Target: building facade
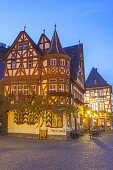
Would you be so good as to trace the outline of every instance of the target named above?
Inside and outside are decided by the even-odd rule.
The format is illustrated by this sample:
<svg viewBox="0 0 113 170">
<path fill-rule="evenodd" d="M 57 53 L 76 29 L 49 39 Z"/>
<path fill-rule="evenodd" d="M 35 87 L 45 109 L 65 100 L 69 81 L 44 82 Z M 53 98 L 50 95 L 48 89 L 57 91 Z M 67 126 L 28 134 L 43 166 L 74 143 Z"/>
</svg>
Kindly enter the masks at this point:
<svg viewBox="0 0 113 170">
<path fill-rule="evenodd" d="M 31 91 L 28 85 L 30 85 L 35 95 L 45 95 L 49 94 L 55 97 L 58 102 L 62 105 L 68 105 L 83 104 L 85 88 L 84 64 L 83 49 L 83 44 L 80 44 L 64 48 L 62 48 L 57 32 L 55 27 L 51 42 L 44 33 L 42 34 L 37 44 L 34 43 L 34 42 L 25 31 L 21 31 L 6 54 L 3 59 L 5 64 L 3 80 L 2 80 L 4 87 L 4 93 L 7 97 L 7 95 L 13 94 L 18 96 L 19 94 L 30 95 Z M 35 136 L 39 137 L 41 130 L 45 130 L 47 134 L 46 133 L 47 138 L 52 138 L 56 139 L 57 138 L 66 139 L 68 135 L 70 130 L 67 125 L 67 119 L 65 114 L 61 117 L 57 117 L 53 113 L 49 128 L 46 123 L 41 127 L 37 127 L 37 123 L 29 125 L 27 122 L 22 124 L 18 124 L 14 122 L 14 112 L 9 111 L 8 116 L 8 133 L 11 135 L 18 135 Z M 78 131 L 80 127 L 80 113 L 74 123 L 73 128 Z"/>
<path fill-rule="evenodd" d="M 88 105 L 91 109 L 93 111 L 93 115 L 91 117 L 93 122 L 92 122 L 93 127 L 111 127 L 111 120 L 108 115 L 111 115 L 112 113 L 112 109 L 111 98 L 112 88 L 102 77 L 98 72 L 96 68 L 92 68 L 92 69 L 86 81 L 86 90 L 84 96 L 84 101 L 85 105 Z"/>
</svg>

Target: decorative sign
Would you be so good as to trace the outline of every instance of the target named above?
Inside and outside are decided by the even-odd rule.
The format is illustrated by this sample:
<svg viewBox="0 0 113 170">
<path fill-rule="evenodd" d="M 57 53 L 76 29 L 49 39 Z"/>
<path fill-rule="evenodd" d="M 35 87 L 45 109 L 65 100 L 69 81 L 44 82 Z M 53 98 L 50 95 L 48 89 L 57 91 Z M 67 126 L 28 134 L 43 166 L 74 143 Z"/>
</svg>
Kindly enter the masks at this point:
<svg viewBox="0 0 113 170">
<path fill-rule="evenodd" d="M 64 133 L 67 132 L 63 129 L 51 129 L 50 132 L 55 133 Z"/>
</svg>

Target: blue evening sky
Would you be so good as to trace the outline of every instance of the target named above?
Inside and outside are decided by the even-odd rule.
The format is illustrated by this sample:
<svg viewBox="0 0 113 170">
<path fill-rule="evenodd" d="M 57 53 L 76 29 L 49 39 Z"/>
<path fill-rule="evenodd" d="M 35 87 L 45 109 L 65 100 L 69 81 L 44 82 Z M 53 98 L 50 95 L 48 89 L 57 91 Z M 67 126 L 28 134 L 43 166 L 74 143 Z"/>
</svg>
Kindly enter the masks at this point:
<svg viewBox="0 0 113 170">
<path fill-rule="evenodd" d="M 44 28 L 49 39 L 51 39 L 54 29 L 54 24 L 57 23 L 57 30 L 61 43 L 63 47 L 74 45 L 78 43 L 80 39 L 84 46 L 84 53 L 85 67 L 86 79 L 93 66 L 97 68 L 99 72 L 109 84 L 113 85 L 113 0 L 17 0 L 0 0 L 0 15 L 1 13 L 0 22 L 0 42 L 6 43 L 7 45 L 11 45 L 17 36 L 19 32 L 23 30 L 25 24 L 27 26 L 26 31 L 33 40 L 37 43 L 42 32 Z"/>
</svg>

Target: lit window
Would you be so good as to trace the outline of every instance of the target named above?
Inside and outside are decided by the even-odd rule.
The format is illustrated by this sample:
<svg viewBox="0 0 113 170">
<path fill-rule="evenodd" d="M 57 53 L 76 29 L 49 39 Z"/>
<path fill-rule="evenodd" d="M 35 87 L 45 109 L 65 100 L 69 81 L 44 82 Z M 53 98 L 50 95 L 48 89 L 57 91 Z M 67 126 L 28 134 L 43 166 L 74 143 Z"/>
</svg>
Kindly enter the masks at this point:
<svg viewBox="0 0 113 170">
<path fill-rule="evenodd" d="M 16 68 L 16 61 L 12 61 L 12 69 Z"/>
<path fill-rule="evenodd" d="M 100 117 L 99 122 L 100 127 L 101 126 L 105 126 L 105 119 L 101 119 Z"/>
<path fill-rule="evenodd" d="M 12 94 L 16 95 L 16 86 L 11 86 L 11 90 Z"/>
<path fill-rule="evenodd" d="M 67 66 L 68 70 L 70 67 L 70 63 L 71 62 L 67 61 Z"/>
<path fill-rule="evenodd" d="M 23 48 L 23 44 L 18 44 L 18 50 L 22 50 Z"/>
<path fill-rule="evenodd" d="M 52 127 L 58 127 L 59 128 L 63 126 L 63 116 L 55 114 L 52 114 Z"/>
<path fill-rule="evenodd" d="M 28 47 L 28 43 L 24 43 L 24 49 L 27 49 Z"/>
<path fill-rule="evenodd" d="M 23 87 L 24 86 L 20 85 L 18 87 L 18 94 L 23 94 Z"/>
<path fill-rule="evenodd" d="M 49 91 L 56 91 L 56 88 L 57 86 L 53 84 L 50 84 L 49 87 Z"/>
<path fill-rule="evenodd" d="M 28 91 L 29 89 L 27 85 L 24 85 L 24 95 L 28 95 Z"/>
<path fill-rule="evenodd" d="M 36 95 L 36 85 L 31 85 L 31 93 L 32 95 Z"/>
<path fill-rule="evenodd" d="M 98 110 L 104 110 L 104 103 L 98 103 Z"/>
<path fill-rule="evenodd" d="M 95 103 L 90 103 L 90 108 L 91 106 L 92 111 L 95 111 Z"/>
<path fill-rule="evenodd" d="M 64 59 L 60 59 L 60 64 L 61 66 L 65 66 L 65 60 Z"/>
<path fill-rule="evenodd" d="M 90 96 L 95 96 L 95 91 L 94 90 L 90 90 Z"/>
<path fill-rule="evenodd" d="M 28 67 L 31 68 L 32 66 L 32 60 L 28 60 Z"/>
<path fill-rule="evenodd" d="M 60 92 L 64 92 L 64 85 L 63 84 L 59 84 L 59 90 Z"/>
<path fill-rule="evenodd" d="M 103 96 L 103 90 L 101 89 L 99 90 L 98 91 L 98 96 Z"/>
<path fill-rule="evenodd" d="M 50 62 L 51 66 L 57 65 L 56 64 L 56 59 L 51 59 Z"/>
<path fill-rule="evenodd" d="M 56 79 L 51 79 L 48 81 L 52 83 L 56 82 Z"/>
</svg>

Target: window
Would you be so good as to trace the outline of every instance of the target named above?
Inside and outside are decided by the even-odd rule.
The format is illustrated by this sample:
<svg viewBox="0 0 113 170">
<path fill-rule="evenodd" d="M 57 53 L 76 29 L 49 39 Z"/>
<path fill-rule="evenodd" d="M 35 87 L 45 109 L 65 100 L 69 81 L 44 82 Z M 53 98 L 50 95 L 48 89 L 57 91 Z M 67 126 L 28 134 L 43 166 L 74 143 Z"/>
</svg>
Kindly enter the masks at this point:
<svg viewBox="0 0 113 170">
<path fill-rule="evenodd" d="M 59 84 L 59 90 L 60 92 L 64 92 L 64 84 Z"/>
<path fill-rule="evenodd" d="M 52 83 L 56 82 L 56 79 L 51 79 L 48 81 Z"/>
<path fill-rule="evenodd" d="M 34 113 L 30 111 L 28 114 L 28 119 L 27 123 L 30 124 L 35 124 L 35 114 Z"/>
<path fill-rule="evenodd" d="M 103 96 L 103 89 L 99 89 L 101 90 L 98 90 L 98 96 Z"/>
<path fill-rule="evenodd" d="M 36 95 L 36 85 L 31 85 L 31 93 L 32 95 Z"/>
<path fill-rule="evenodd" d="M 60 64 L 61 66 L 65 66 L 65 60 L 64 59 L 60 59 Z"/>
<path fill-rule="evenodd" d="M 64 86 L 66 87 L 66 92 L 69 92 L 69 86 L 68 85 Z"/>
<path fill-rule="evenodd" d="M 24 85 L 24 95 L 28 95 L 28 93 L 29 89 L 27 85 Z"/>
<path fill-rule="evenodd" d="M 104 103 L 98 103 L 98 110 L 104 110 Z"/>
<path fill-rule="evenodd" d="M 59 128 L 63 126 L 63 116 L 55 114 L 52 114 L 52 127 L 56 127 Z"/>
<path fill-rule="evenodd" d="M 64 79 L 59 79 L 59 82 L 62 83 L 64 82 Z"/>
<path fill-rule="evenodd" d="M 28 67 L 31 68 L 32 66 L 32 60 L 28 60 Z"/>
<path fill-rule="evenodd" d="M 95 91 L 94 90 L 90 90 L 90 96 L 95 96 Z"/>
<path fill-rule="evenodd" d="M 66 79 L 65 82 L 67 84 L 69 84 L 69 80 Z"/>
<path fill-rule="evenodd" d="M 105 119 L 101 119 L 100 117 L 99 122 L 100 127 L 101 126 L 105 126 Z"/>
<path fill-rule="evenodd" d="M 49 86 L 49 91 L 56 91 L 56 88 L 57 86 L 53 84 L 52 84 L 50 85 Z"/>
<path fill-rule="evenodd" d="M 23 92 L 23 87 L 24 86 L 20 85 L 18 87 L 18 94 L 22 94 Z"/>
<path fill-rule="evenodd" d="M 21 43 L 22 44 L 18 44 L 18 50 L 22 50 L 23 48 L 23 44 Z"/>
<path fill-rule="evenodd" d="M 12 61 L 12 69 L 16 68 L 16 61 Z"/>
<path fill-rule="evenodd" d="M 24 43 L 24 49 L 27 49 L 28 47 L 28 43 Z"/>
<path fill-rule="evenodd" d="M 71 62 L 67 61 L 67 66 L 68 70 L 70 67 L 70 63 Z"/>
<path fill-rule="evenodd" d="M 98 79 L 94 79 L 94 84 L 96 85 L 98 83 Z"/>
<path fill-rule="evenodd" d="M 90 108 L 93 110 L 91 111 L 95 111 L 95 103 L 90 103 Z"/>
<path fill-rule="evenodd" d="M 56 64 L 56 59 L 51 59 L 50 62 L 51 66 L 57 65 Z"/>
<path fill-rule="evenodd" d="M 11 86 L 11 90 L 12 94 L 16 95 L 16 86 Z"/>
</svg>

